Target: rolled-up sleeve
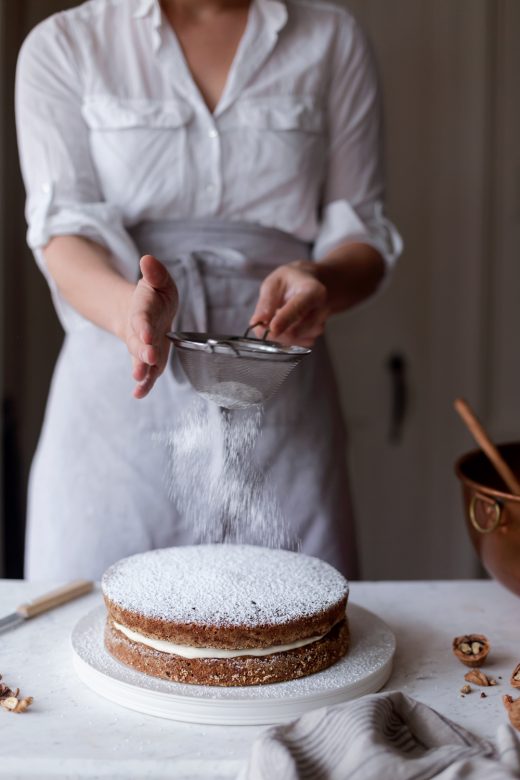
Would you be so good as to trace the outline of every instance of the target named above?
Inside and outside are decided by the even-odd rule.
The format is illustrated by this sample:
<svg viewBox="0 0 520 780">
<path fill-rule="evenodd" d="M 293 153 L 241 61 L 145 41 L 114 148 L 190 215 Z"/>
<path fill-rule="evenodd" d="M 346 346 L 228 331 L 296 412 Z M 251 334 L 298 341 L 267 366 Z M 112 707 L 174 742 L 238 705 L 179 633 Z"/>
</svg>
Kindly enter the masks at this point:
<svg viewBox="0 0 520 780">
<path fill-rule="evenodd" d="M 384 188 L 382 164 L 381 115 L 377 77 L 371 52 L 363 34 L 353 19 L 345 14 L 338 26 L 338 38 L 333 59 L 327 110 L 328 134 L 327 164 L 321 203 L 321 219 L 319 232 L 314 245 L 314 257 L 319 260 L 337 246 L 348 241 L 358 241 L 372 245 L 381 253 L 388 268 L 392 266 L 402 250 L 402 240 L 395 226 L 385 217 L 383 208 Z"/>
<path fill-rule="evenodd" d="M 139 252 L 125 229 L 119 209 L 104 201 L 90 152 L 89 130 L 81 114 L 83 88 L 81 69 L 65 33 L 59 26 L 59 15 L 47 20 L 34 29 L 23 44 L 18 59 L 16 81 L 16 121 L 21 167 L 27 194 L 26 215 L 28 226 L 27 240 L 51 288 L 55 305 L 63 325 L 67 328 L 86 322 L 61 297 L 46 267 L 42 250 L 54 235 L 78 235 L 100 243 L 109 250 L 114 266 L 125 278 L 134 279 L 138 271 Z"/>
</svg>

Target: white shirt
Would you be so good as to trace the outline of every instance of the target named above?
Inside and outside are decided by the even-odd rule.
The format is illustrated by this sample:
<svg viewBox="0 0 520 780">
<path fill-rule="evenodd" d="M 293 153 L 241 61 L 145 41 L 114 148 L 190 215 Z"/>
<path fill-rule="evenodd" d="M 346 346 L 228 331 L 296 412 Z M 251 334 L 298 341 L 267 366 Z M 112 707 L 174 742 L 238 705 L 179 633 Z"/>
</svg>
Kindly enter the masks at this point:
<svg viewBox="0 0 520 780">
<path fill-rule="evenodd" d="M 21 161 L 27 192 L 28 242 L 42 263 L 41 249 L 55 234 L 81 234 L 99 241 L 112 251 L 117 268 L 129 278 L 136 278 L 139 255 L 126 229 L 144 220 L 218 217 L 276 227 L 314 244 L 314 255 L 317 260 L 338 244 L 350 239 L 367 242 L 378 248 L 390 264 L 401 251 L 398 233 L 382 214 L 383 184 L 380 155 L 380 122 L 377 84 L 369 49 L 355 21 L 346 10 L 323 0 L 252 0 L 247 25 L 215 112 L 210 113 L 191 75 L 179 43 L 161 11 L 159 0 L 90 0 L 79 7 L 51 16 L 32 31 L 21 48 L 17 76 L 17 120 Z"/>
</svg>

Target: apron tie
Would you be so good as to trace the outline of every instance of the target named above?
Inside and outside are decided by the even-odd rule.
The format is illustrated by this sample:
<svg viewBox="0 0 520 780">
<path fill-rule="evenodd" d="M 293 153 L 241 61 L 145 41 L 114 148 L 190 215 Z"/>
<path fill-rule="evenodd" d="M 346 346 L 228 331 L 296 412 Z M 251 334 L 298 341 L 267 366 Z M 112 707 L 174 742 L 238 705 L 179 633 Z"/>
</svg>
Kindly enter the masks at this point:
<svg viewBox="0 0 520 780">
<path fill-rule="evenodd" d="M 204 249 L 180 254 L 172 260 L 163 261 L 179 289 L 179 308 L 173 324 L 174 330 L 178 332 L 191 332 L 208 333 L 208 312 L 207 293 L 205 279 L 207 275 L 218 275 L 228 273 L 239 273 L 247 268 L 248 262 L 244 254 L 235 250 L 227 248 L 222 248 L 217 251 L 210 249 Z M 174 348 L 172 352 L 171 367 L 177 381 L 185 383 L 187 380 Z"/>
</svg>

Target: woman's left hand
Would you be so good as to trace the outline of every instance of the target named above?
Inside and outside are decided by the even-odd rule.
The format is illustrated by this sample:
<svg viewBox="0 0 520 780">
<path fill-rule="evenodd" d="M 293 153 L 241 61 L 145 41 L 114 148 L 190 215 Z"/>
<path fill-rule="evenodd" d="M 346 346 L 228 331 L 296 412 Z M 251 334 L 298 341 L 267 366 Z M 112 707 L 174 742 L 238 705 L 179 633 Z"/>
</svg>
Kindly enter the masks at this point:
<svg viewBox="0 0 520 780">
<path fill-rule="evenodd" d="M 269 338 L 286 345 L 312 346 L 317 338 L 323 333 L 326 321 L 331 312 L 327 302 L 328 296 L 326 287 L 317 277 L 317 264 L 309 261 L 296 261 L 279 267 L 266 277 L 261 286 L 259 297 L 254 313 L 250 320 L 250 324 L 262 323 L 269 327 Z M 264 335 L 265 327 L 255 329 L 258 336 Z"/>
</svg>

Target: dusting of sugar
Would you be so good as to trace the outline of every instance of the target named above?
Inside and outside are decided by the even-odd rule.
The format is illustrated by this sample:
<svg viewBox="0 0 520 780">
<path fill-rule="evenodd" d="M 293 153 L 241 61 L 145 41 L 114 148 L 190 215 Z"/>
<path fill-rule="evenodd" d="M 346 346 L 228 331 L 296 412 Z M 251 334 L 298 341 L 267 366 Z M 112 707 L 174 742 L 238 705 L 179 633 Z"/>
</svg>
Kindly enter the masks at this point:
<svg viewBox="0 0 520 780">
<path fill-rule="evenodd" d="M 171 622 L 223 626 L 253 626 L 280 625 L 320 613 L 341 601 L 348 593 L 348 584 L 344 577 L 330 565 L 316 558 L 289 551 L 245 545 L 224 545 L 217 544 L 168 548 L 135 555 L 117 562 L 106 571 L 102 580 L 103 593 L 115 604 L 144 616 Z"/>
<path fill-rule="evenodd" d="M 298 548 L 298 542 L 289 532 L 278 502 L 269 483 L 269 474 L 260 470 L 255 459 L 255 449 L 261 433 L 263 407 L 254 406 L 243 411 L 228 411 L 198 398 L 177 415 L 175 428 L 158 439 L 168 450 L 166 481 L 169 493 L 187 533 L 195 543 L 208 543 L 224 542 L 258 544 L 271 547 Z"/>
</svg>

